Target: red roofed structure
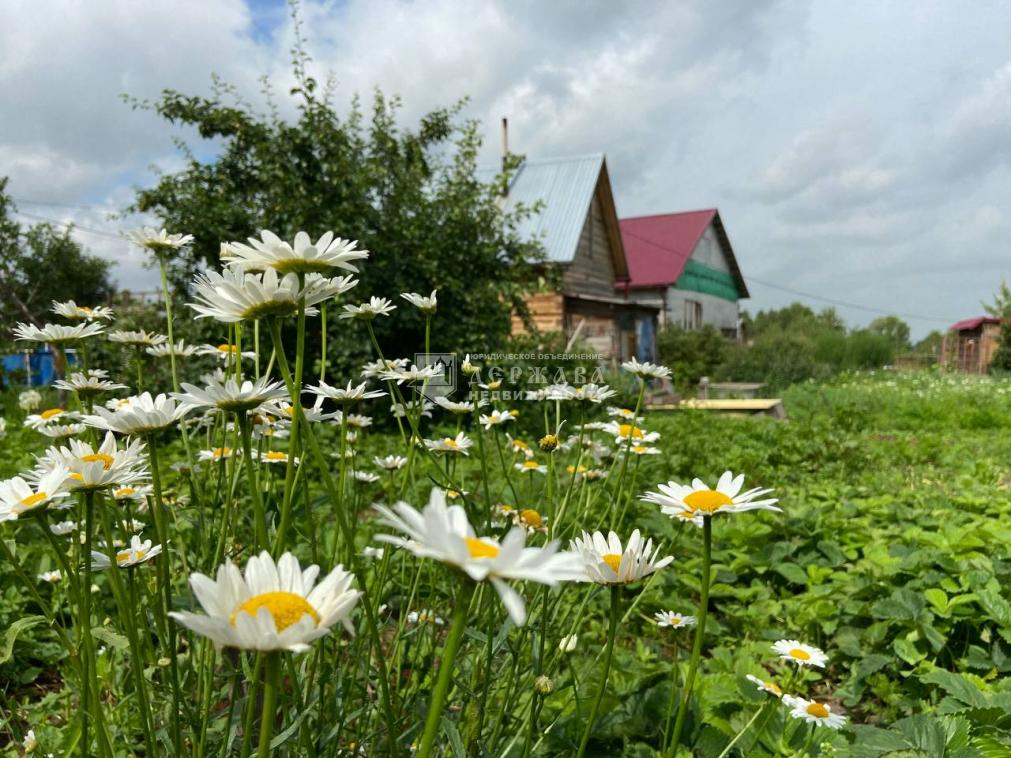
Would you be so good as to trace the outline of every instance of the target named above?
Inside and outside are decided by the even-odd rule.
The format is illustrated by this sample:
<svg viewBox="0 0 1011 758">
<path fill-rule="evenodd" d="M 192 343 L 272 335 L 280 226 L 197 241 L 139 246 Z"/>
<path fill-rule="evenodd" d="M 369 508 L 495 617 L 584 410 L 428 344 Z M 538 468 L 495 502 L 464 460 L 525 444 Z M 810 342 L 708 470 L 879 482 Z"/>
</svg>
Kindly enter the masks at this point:
<svg viewBox="0 0 1011 758">
<path fill-rule="evenodd" d="M 620 226 L 629 272 L 629 281 L 616 283 L 616 287 L 627 292 L 629 297 L 642 303 L 658 305 L 661 309 L 661 324 L 672 323 L 692 330 L 709 324 L 730 336 L 737 336 L 739 316 L 738 300 L 750 297 L 718 209 L 701 210 L 621 219 Z"/>
<path fill-rule="evenodd" d="M 950 369 L 970 373 L 986 373 L 1000 342 L 1000 335 L 1003 319 L 991 316 L 980 316 L 959 321 L 950 326 L 948 332 L 944 337 L 941 349 L 941 365 Z"/>
</svg>

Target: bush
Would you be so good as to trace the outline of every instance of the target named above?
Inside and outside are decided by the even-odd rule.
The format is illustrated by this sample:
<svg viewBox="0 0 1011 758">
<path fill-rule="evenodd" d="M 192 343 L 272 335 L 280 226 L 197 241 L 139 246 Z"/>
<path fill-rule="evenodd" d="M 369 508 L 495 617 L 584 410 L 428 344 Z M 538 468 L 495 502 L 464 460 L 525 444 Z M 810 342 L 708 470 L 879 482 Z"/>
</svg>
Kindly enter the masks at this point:
<svg viewBox="0 0 1011 758">
<path fill-rule="evenodd" d="M 679 389 L 689 390 L 695 387 L 703 376 L 712 376 L 725 361 L 730 351 L 731 344 L 718 330 L 708 325 L 699 330 L 687 331 L 676 325 L 669 325 L 660 331 L 657 337 L 657 349 L 660 362 L 670 368 L 673 373 L 672 381 Z"/>
</svg>

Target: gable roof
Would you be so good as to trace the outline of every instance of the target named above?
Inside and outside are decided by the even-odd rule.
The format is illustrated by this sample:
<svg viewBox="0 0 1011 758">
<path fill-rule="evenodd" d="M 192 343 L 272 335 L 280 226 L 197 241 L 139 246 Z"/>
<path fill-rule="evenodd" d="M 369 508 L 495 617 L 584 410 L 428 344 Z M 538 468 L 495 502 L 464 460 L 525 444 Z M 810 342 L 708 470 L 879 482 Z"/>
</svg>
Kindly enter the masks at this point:
<svg viewBox="0 0 1011 758">
<path fill-rule="evenodd" d="M 623 279 L 627 276 L 627 265 L 604 154 L 595 154 L 563 158 L 525 160 L 511 177 L 503 208 L 508 211 L 521 203 L 528 207 L 541 203 L 541 211 L 523 218 L 516 230 L 522 237 L 539 239 L 543 243 L 548 261 L 562 264 L 571 263 L 575 256 L 579 240 L 595 193 L 601 202 L 617 275 Z M 479 179 L 490 180 L 497 172 L 478 171 Z"/>
<path fill-rule="evenodd" d="M 750 297 L 717 208 L 621 219 L 620 224 L 629 270 L 630 288 L 654 288 L 674 285 L 682 274 L 688 261 L 707 228 L 712 224 L 725 254 L 740 297 Z"/>
<path fill-rule="evenodd" d="M 978 329 L 984 324 L 1002 324 L 1002 319 L 998 317 L 986 316 L 971 318 L 962 320 L 955 323 L 949 327 L 949 331 L 954 331 L 958 332 L 967 331 L 974 331 Z"/>
</svg>

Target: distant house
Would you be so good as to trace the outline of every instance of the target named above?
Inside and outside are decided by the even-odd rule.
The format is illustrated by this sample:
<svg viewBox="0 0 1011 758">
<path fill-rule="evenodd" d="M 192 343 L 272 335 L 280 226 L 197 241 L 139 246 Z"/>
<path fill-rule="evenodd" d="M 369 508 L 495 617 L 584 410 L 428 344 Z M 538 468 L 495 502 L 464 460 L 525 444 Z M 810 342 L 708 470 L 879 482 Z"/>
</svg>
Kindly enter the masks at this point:
<svg viewBox="0 0 1011 758">
<path fill-rule="evenodd" d="M 593 155 L 556 159 L 525 160 L 512 176 L 503 202 L 507 210 L 519 203 L 529 206 L 542 203 L 542 210 L 521 222 L 518 231 L 522 236 L 539 239 L 545 248 L 548 265 L 560 267 L 561 286 L 559 291 L 534 294 L 526 301 L 533 325 L 541 332 L 561 332 L 596 351 L 602 358 L 621 361 L 637 356 L 640 360 L 653 360 L 655 347 L 655 323 L 659 307 L 632 300 L 621 285 L 628 283 L 629 270 L 604 155 Z M 527 327 L 517 315 L 513 318 L 513 333 L 523 333 Z"/>
<path fill-rule="evenodd" d="M 999 345 L 1002 319 L 997 317 L 984 316 L 962 320 L 952 325 L 944 337 L 941 350 L 941 365 L 947 369 L 970 373 L 986 373 L 994 353 Z"/>
<path fill-rule="evenodd" d="M 711 325 L 730 337 L 739 337 L 739 301 L 750 296 L 718 209 L 700 210 L 620 219 L 620 226 L 629 269 L 629 282 L 615 284 L 617 290 L 626 290 L 631 298 L 660 309 L 660 325 L 675 324 L 689 330 Z"/>
</svg>

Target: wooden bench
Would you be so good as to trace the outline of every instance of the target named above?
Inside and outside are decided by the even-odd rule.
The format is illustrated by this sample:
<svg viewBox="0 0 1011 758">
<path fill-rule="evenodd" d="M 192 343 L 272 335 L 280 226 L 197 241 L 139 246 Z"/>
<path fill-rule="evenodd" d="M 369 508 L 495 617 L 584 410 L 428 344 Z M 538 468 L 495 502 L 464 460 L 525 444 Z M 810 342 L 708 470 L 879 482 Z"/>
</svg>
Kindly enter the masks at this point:
<svg viewBox="0 0 1011 758">
<path fill-rule="evenodd" d="M 677 404 L 674 408 L 682 409 L 711 411 L 728 415 L 765 415 L 780 419 L 786 418 L 786 413 L 781 399 L 771 398 L 767 399 L 686 399 Z M 655 405 L 652 409 L 659 409 Z"/>
</svg>

